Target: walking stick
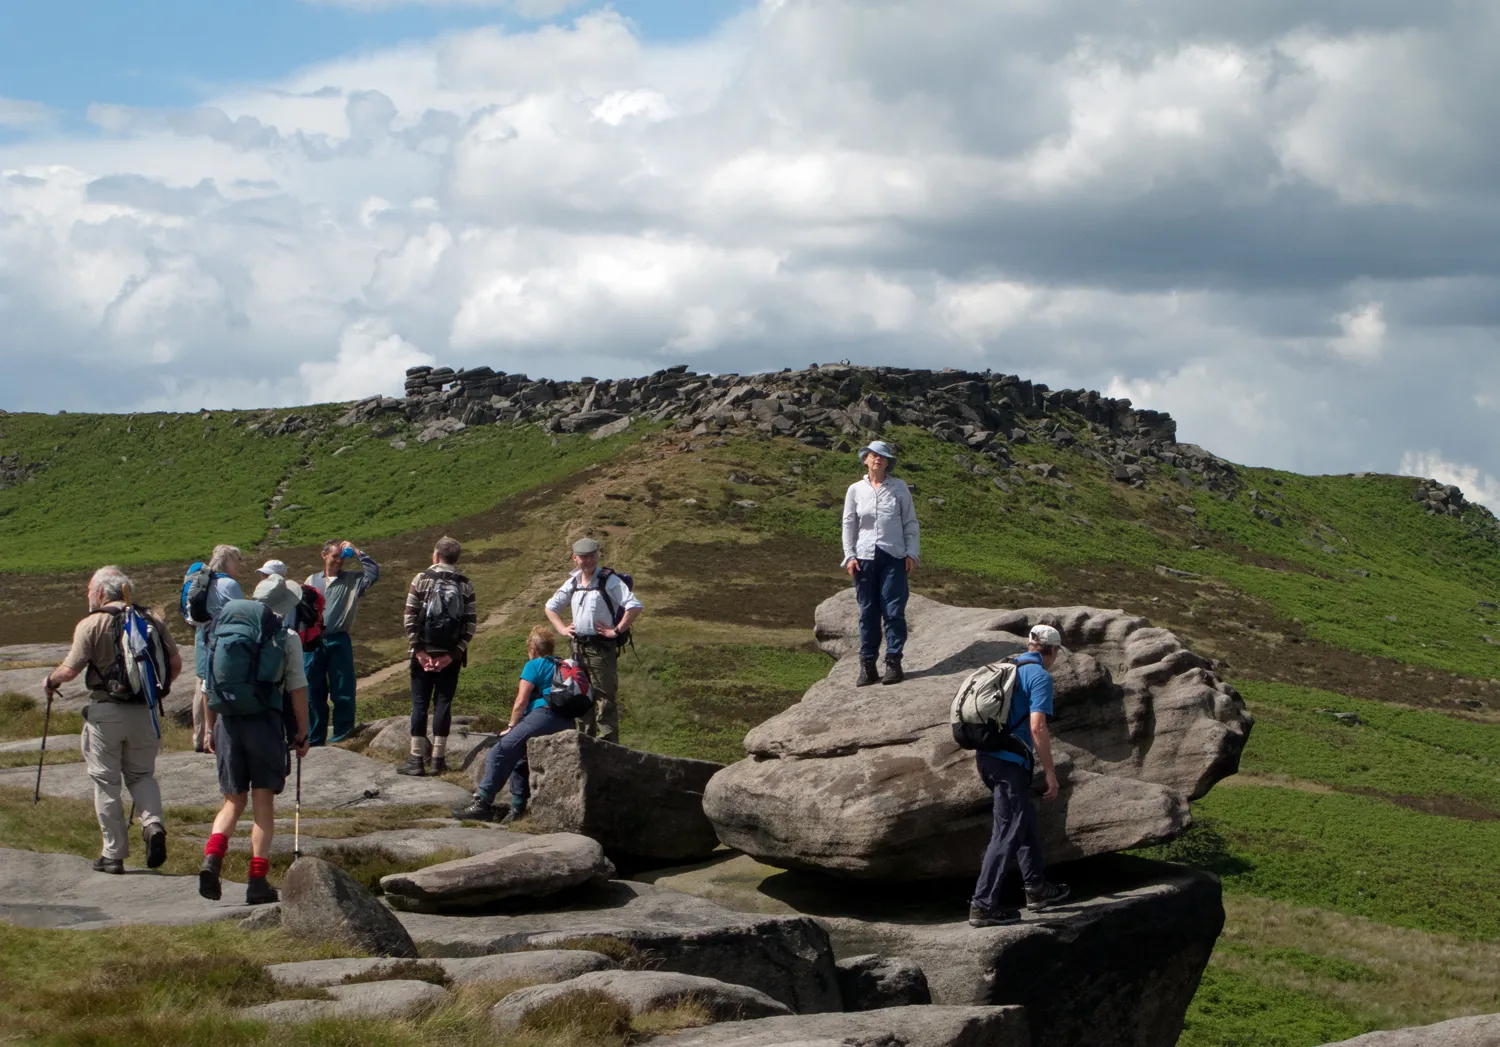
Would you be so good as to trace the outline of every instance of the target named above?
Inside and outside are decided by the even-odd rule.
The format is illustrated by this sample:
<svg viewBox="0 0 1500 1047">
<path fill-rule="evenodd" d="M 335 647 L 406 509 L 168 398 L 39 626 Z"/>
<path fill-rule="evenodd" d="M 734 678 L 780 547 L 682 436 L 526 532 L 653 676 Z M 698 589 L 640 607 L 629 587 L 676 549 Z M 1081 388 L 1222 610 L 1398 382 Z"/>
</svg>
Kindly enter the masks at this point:
<svg viewBox="0 0 1500 1047">
<path fill-rule="evenodd" d="M 50 711 L 53 699 L 53 692 L 50 687 L 45 688 L 46 696 L 46 705 L 44 715 L 44 728 L 41 741 L 34 799 L 34 804 L 39 803 L 40 797 L 40 789 L 47 736 L 50 723 Z M 50 675 L 47 682 L 50 686 Z"/>
<path fill-rule="evenodd" d="M 294 814 L 294 860 L 300 857 L 300 817 L 302 770 L 302 757 L 300 752 L 297 756 L 296 769 L 296 788 Z"/>
</svg>

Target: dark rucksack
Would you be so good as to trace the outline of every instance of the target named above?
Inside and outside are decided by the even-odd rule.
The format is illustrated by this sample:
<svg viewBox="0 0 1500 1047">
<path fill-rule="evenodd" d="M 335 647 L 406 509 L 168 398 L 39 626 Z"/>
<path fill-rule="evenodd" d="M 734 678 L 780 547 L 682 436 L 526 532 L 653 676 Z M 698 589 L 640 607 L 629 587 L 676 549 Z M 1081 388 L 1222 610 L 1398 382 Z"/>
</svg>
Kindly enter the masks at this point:
<svg viewBox="0 0 1500 1047">
<path fill-rule="evenodd" d="M 84 681 L 91 689 L 103 691 L 116 702 L 153 704 L 166 694 L 170 675 L 170 656 L 160 625 L 139 606 L 107 608 L 93 613 L 110 615 L 109 636 L 115 660 L 112 666 L 102 673 L 91 665 Z"/>
<path fill-rule="evenodd" d="M 555 713 L 568 718 L 576 718 L 586 715 L 594 706 L 586 670 L 572 659 L 549 658 L 554 666 L 554 674 L 552 682 L 545 697 L 549 706 Z"/>
<path fill-rule="evenodd" d="M 418 630 L 418 637 L 424 648 L 451 651 L 456 649 L 463 636 L 468 605 L 461 586 L 468 580 L 458 572 L 430 569 L 423 574 L 432 581 L 422 609 Z"/>
<path fill-rule="evenodd" d="M 950 723 L 954 740 L 963 749 L 991 752 L 1008 751 L 1024 757 L 1029 765 L 1032 757 L 1030 749 L 1015 736 L 1014 699 L 1019 679 L 1019 667 L 1013 659 L 1006 659 L 980 667 L 968 675 L 960 686 L 950 708 Z"/>
<path fill-rule="evenodd" d="M 282 711 L 282 690 L 276 681 L 281 678 L 286 656 L 283 619 L 257 600 L 229 600 L 220 610 L 209 627 L 203 646 L 205 654 L 202 670 L 209 707 L 221 715 L 255 715 L 269 710 Z"/>
<path fill-rule="evenodd" d="M 601 566 L 596 570 L 594 584 L 581 591 L 590 591 L 597 588 L 610 613 L 612 625 L 617 628 L 624 617 L 626 610 L 623 606 L 617 607 L 609 595 L 607 584 L 611 575 L 619 577 L 627 588 L 633 592 L 634 586 L 632 575 L 609 567 Z M 633 637 L 628 629 L 617 634 L 615 640 L 617 648 L 623 647 L 629 644 L 633 647 Z"/>
<path fill-rule="evenodd" d="M 322 643 L 323 625 L 323 613 L 325 605 L 325 595 L 312 585 L 303 585 L 301 589 L 300 601 L 293 614 L 293 625 L 303 646 L 304 652 L 313 650 Z"/>
<path fill-rule="evenodd" d="M 208 609 L 208 600 L 215 581 L 224 575 L 210 571 L 206 563 L 200 561 L 191 564 L 184 576 L 179 601 L 179 610 L 188 624 L 196 627 L 208 624 L 213 618 Z"/>
</svg>

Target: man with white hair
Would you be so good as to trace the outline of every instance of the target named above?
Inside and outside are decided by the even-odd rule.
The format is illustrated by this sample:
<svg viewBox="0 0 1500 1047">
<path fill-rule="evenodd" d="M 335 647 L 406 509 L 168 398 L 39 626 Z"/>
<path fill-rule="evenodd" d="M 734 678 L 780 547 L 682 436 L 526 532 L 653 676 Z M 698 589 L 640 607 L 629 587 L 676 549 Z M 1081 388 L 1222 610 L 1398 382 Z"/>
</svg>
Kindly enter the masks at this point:
<svg viewBox="0 0 1500 1047">
<path fill-rule="evenodd" d="M 121 778 L 140 813 L 148 867 L 157 868 L 166 861 L 166 833 L 163 825 L 161 792 L 153 774 L 159 740 L 151 709 L 144 697 L 131 692 L 122 659 L 120 618 L 130 609 L 131 581 L 118 566 L 105 566 L 96 571 L 88 585 L 89 614 L 76 625 L 72 646 L 60 665 L 49 674 L 44 685 L 49 697 L 83 672 L 90 694 L 90 704 L 84 711 L 82 746 L 87 769 L 94 784 L 96 813 L 103 838 L 103 851 L 92 867 L 101 873 L 122 874 L 128 851 L 128 828 L 121 800 Z M 181 656 L 165 626 L 158 617 L 135 607 L 158 634 L 169 659 L 167 678 L 160 686 L 155 699 L 163 698 L 182 669 Z"/>
<path fill-rule="evenodd" d="M 970 907 L 969 922 L 972 927 L 989 927 L 1018 922 L 1020 911 L 1000 905 L 1001 888 L 1012 857 L 1020 866 L 1028 910 L 1042 910 L 1063 901 L 1070 894 L 1068 886 L 1046 881 L 1035 810 L 1031 795 L 1033 761 L 1039 759 L 1045 775 L 1044 800 L 1054 800 L 1060 791 L 1052 754 L 1048 722 L 1053 714 L 1054 686 L 1050 671 L 1061 649 L 1062 639 L 1057 628 L 1039 623 L 1030 630 L 1026 653 L 1014 658 L 1018 668 L 1005 747 L 997 751 L 976 751 L 976 765 L 982 779 L 993 795 L 992 832 Z"/>
<path fill-rule="evenodd" d="M 244 556 L 240 549 L 232 545 L 222 544 L 215 546 L 207 566 L 212 576 L 207 598 L 207 614 L 211 620 L 227 601 L 245 598 L 241 586 L 237 579 L 244 567 Z M 195 752 L 209 752 L 209 734 L 211 730 L 207 710 L 207 697 L 204 680 L 199 677 L 192 707 L 193 717 L 193 739 Z M 207 625 L 196 626 L 195 651 L 202 645 Z"/>
</svg>

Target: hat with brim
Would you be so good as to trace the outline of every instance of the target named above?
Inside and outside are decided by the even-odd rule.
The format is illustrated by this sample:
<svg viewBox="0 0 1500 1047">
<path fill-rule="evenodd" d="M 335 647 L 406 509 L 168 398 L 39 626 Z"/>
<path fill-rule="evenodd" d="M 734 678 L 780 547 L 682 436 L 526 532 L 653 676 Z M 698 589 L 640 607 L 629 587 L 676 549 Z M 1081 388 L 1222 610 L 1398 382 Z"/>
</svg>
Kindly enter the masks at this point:
<svg viewBox="0 0 1500 1047">
<path fill-rule="evenodd" d="M 253 598 L 263 603 L 276 614 L 287 619 L 301 602 L 302 590 L 298 584 L 280 576 L 272 575 L 260 582 L 254 591 Z"/>
<path fill-rule="evenodd" d="M 572 547 L 573 554 L 582 556 L 583 555 L 595 554 L 599 552 L 600 546 L 596 540 L 589 538 L 584 538 L 575 542 Z"/>
<path fill-rule="evenodd" d="M 275 575 L 285 578 L 289 572 L 287 566 L 282 560 L 272 559 L 267 561 L 260 567 L 256 569 L 259 574 L 267 576 Z"/>
<path fill-rule="evenodd" d="M 895 453 L 885 441 L 875 440 L 860 448 L 857 453 L 858 457 L 862 462 L 867 453 L 872 452 L 890 461 L 894 461 L 896 457 Z"/>
</svg>

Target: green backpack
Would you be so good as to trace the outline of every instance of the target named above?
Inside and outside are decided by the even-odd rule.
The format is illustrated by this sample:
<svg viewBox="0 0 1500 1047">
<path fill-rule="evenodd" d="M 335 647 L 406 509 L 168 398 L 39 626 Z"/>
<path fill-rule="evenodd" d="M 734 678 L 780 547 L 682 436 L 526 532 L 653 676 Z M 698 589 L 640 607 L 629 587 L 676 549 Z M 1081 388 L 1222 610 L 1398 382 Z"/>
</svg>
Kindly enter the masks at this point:
<svg viewBox="0 0 1500 1047">
<path fill-rule="evenodd" d="M 209 707 L 220 715 L 242 716 L 282 710 L 282 689 L 277 682 L 281 677 L 286 656 L 283 619 L 258 601 L 241 599 L 226 602 L 209 626 L 203 647 L 206 664 L 199 666 L 204 678 Z"/>
</svg>

